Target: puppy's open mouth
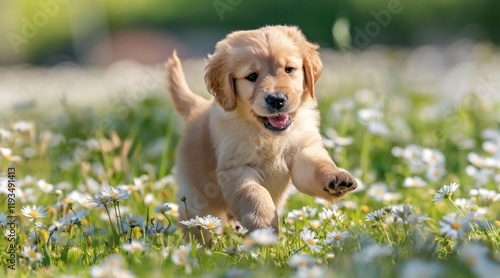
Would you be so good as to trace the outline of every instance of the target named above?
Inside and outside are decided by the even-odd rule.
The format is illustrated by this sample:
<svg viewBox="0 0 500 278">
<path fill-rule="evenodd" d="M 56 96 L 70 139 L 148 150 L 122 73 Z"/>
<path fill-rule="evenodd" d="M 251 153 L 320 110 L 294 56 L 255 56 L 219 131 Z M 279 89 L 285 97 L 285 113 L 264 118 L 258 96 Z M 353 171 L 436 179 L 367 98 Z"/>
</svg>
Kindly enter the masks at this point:
<svg viewBox="0 0 500 278">
<path fill-rule="evenodd" d="M 289 114 L 277 114 L 279 115 L 266 117 L 259 116 L 263 123 L 266 128 L 273 131 L 282 131 L 286 129 L 290 126 L 292 122 L 291 118 Z"/>
</svg>

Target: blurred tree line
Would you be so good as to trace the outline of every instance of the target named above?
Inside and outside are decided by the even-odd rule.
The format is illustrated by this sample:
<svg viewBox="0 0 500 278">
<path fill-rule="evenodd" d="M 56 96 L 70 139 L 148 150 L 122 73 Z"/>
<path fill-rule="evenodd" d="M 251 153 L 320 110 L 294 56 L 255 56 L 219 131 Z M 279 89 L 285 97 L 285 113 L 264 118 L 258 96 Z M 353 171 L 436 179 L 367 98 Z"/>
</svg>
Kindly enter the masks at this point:
<svg viewBox="0 0 500 278">
<path fill-rule="evenodd" d="M 500 43 L 500 1 L 496 0 L 379 0 L 375 1 L 361 0 L 277 0 L 273 1 L 255 0 L 154 0 L 132 1 L 110 0 L 0 0 L 0 63 L 7 64 L 22 62 L 47 63 L 47 57 L 63 54 L 67 57 L 75 57 L 78 48 L 87 48 L 100 39 L 120 30 L 131 28 L 145 28 L 169 33 L 181 39 L 189 32 L 211 34 L 200 38 L 208 41 L 205 45 L 212 45 L 229 31 L 241 29 L 250 29 L 272 24 L 290 24 L 300 26 L 309 39 L 318 43 L 325 47 L 338 47 L 332 35 L 332 26 L 342 17 L 345 29 L 349 30 L 350 47 L 361 49 L 373 44 L 384 44 L 409 46 L 427 43 L 444 44 L 463 38 Z M 213 49 L 204 49 L 205 53 Z"/>
</svg>

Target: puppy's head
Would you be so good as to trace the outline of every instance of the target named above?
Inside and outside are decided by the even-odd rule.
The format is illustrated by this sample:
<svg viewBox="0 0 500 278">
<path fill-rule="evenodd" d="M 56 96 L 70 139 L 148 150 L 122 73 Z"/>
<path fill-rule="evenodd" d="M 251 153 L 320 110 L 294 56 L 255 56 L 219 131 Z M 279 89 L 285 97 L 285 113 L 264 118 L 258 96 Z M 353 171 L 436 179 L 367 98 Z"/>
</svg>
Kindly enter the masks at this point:
<svg viewBox="0 0 500 278">
<path fill-rule="evenodd" d="M 314 84 L 322 72 L 322 65 L 318 51 L 318 46 L 309 42 L 298 28 L 285 26 L 268 26 L 257 30 L 233 32 L 217 44 L 214 54 L 210 56 L 206 67 L 205 78 L 209 91 L 214 96 L 217 103 L 227 112 L 236 110 L 248 118 L 253 120 L 263 128 L 276 132 L 284 131 L 292 124 L 295 114 L 303 102 L 310 98 L 314 98 Z"/>
</svg>

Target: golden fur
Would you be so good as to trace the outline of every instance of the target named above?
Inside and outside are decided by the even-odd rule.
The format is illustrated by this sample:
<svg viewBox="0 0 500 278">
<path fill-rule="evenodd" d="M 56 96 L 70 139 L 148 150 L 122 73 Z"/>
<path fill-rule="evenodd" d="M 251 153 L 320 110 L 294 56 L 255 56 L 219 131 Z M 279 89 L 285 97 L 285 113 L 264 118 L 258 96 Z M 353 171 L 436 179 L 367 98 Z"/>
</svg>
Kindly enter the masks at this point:
<svg viewBox="0 0 500 278">
<path fill-rule="evenodd" d="M 322 72 L 322 65 L 316 45 L 308 42 L 298 28 L 286 26 L 269 26 L 254 30 L 233 32 L 217 44 L 214 54 L 209 56 L 205 72 L 205 80 L 209 91 L 214 96 L 214 100 L 207 100 L 191 92 L 185 80 L 180 61 L 175 53 L 167 62 L 167 77 L 171 98 L 176 109 L 185 121 L 185 133 L 178 147 L 176 175 L 179 186 L 178 201 L 182 220 L 210 214 L 226 221 L 229 214 L 233 215 L 249 230 L 267 227 L 278 229 L 278 212 L 287 198 L 287 192 L 291 181 L 299 191 L 306 194 L 327 199 L 334 199 L 342 196 L 356 188 L 356 182 L 351 175 L 338 169 L 323 146 L 319 128 L 319 115 L 314 94 L 314 84 Z M 181 197 L 186 197 L 187 212 Z"/>
</svg>

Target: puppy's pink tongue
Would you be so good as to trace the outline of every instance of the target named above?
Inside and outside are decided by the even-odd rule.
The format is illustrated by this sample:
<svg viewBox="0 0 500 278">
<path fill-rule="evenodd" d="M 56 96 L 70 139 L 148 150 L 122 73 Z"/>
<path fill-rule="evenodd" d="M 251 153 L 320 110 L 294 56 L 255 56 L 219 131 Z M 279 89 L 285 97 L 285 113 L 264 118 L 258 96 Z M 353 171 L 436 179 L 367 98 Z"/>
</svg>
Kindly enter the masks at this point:
<svg viewBox="0 0 500 278">
<path fill-rule="evenodd" d="M 282 128 L 286 126 L 289 120 L 289 115 L 285 114 L 283 115 L 281 115 L 268 117 L 270 123 L 273 127 L 278 128 Z"/>
</svg>

